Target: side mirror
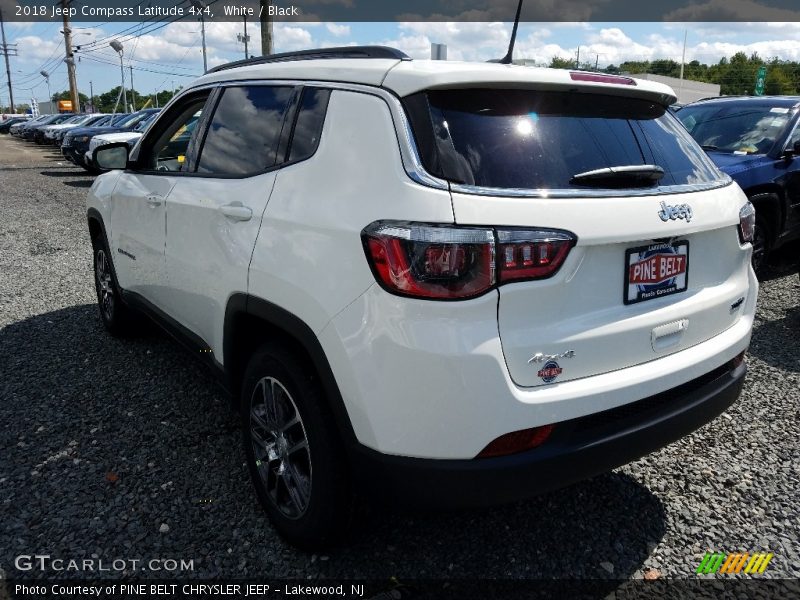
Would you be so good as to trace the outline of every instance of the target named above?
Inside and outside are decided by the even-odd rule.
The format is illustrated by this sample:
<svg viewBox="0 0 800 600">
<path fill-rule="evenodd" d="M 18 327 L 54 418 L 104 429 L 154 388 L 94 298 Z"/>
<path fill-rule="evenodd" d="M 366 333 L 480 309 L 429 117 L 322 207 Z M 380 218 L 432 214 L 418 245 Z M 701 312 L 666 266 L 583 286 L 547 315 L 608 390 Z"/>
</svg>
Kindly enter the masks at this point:
<svg viewBox="0 0 800 600">
<path fill-rule="evenodd" d="M 97 168 L 105 170 L 124 169 L 127 167 L 129 150 L 127 143 L 123 142 L 119 142 L 97 147 L 92 154 L 92 161 Z"/>
<path fill-rule="evenodd" d="M 793 158 L 800 157 L 800 140 L 796 140 L 791 147 L 786 147 L 783 153 L 782 157 L 787 160 L 792 160 Z"/>
</svg>

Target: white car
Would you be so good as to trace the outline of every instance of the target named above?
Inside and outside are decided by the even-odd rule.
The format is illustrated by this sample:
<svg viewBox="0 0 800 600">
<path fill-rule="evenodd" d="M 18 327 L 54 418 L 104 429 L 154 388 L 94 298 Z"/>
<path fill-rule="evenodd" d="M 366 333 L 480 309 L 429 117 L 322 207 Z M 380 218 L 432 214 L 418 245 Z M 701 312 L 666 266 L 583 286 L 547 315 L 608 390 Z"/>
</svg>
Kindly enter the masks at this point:
<svg viewBox="0 0 800 600">
<path fill-rule="evenodd" d="M 125 142 L 132 148 L 138 140 L 142 136 L 142 132 L 138 131 L 126 131 L 122 132 L 101 134 L 95 136 L 90 139 L 89 148 L 85 154 L 86 164 L 92 165 L 91 158 L 95 150 L 99 147 L 114 143 Z"/>
<path fill-rule="evenodd" d="M 716 168 L 668 109 L 676 95 L 663 84 L 603 74 L 484 63 L 413 61 L 397 50 L 375 46 L 297 52 L 218 67 L 189 85 L 164 109 L 132 151 L 122 142 L 98 148 L 94 158 L 100 167 L 114 170 L 96 179 L 88 196 L 88 223 L 94 250 L 95 282 L 102 321 L 113 336 L 130 332 L 137 313 L 146 313 L 183 341 L 218 375 L 242 416 L 244 443 L 256 492 L 278 532 L 306 549 L 334 542 L 347 525 L 353 490 L 433 505 L 473 506 L 520 499 L 612 469 L 676 440 L 717 416 L 739 397 L 759 286 L 750 265 L 754 212 L 740 188 Z M 191 136 L 186 127 L 200 113 Z"/>
</svg>

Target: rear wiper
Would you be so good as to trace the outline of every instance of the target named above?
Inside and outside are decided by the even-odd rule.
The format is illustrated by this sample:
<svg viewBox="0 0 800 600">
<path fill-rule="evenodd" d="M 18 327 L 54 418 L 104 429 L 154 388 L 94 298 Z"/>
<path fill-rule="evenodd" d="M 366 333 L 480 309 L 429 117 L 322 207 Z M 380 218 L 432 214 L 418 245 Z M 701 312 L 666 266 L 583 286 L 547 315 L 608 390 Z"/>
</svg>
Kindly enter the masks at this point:
<svg viewBox="0 0 800 600">
<path fill-rule="evenodd" d="M 573 176 L 570 183 L 580 185 L 598 187 L 609 187 L 613 188 L 635 186 L 643 187 L 656 184 L 665 174 L 664 169 L 656 165 L 626 165 L 603 168 L 579 173 Z"/>
</svg>

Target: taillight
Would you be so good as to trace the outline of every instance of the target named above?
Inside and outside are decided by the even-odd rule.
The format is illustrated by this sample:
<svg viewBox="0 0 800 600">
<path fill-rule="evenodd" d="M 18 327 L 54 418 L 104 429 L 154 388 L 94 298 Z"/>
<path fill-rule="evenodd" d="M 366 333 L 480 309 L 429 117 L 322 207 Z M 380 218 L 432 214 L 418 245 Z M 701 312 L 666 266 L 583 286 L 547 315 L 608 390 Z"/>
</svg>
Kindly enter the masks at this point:
<svg viewBox="0 0 800 600">
<path fill-rule="evenodd" d="M 431 299 L 464 299 L 478 296 L 501 284 L 516 281 L 547 278 L 555 274 L 563 263 L 576 240 L 574 236 L 565 232 L 545 230 L 474 228 L 401 222 L 375 222 L 363 230 L 362 237 L 367 257 L 378 282 L 388 291 L 400 295 Z"/>
<path fill-rule="evenodd" d="M 755 209 L 751 202 L 747 202 L 740 210 L 739 215 L 740 219 L 739 228 L 739 234 L 741 243 L 745 243 L 752 242 L 754 238 L 755 225 L 756 219 Z"/>
<path fill-rule="evenodd" d="M 477 296 L 492 288 L 495 282 L 494 234 L 490 229 L 457 228 L 406 223 L 392 223 L 378 222 L 366 228 L 362 234 L 367 256 L 378 281 L 390 292 L 415 297 L 437 299 L 461 299 Z"/>
<path fill-rule="evenodd" d="M 501 283 L 510 281 L 547 278 L 554 274 L 563 263 L 574 242 L 574 237 L 564 232 L 532 230 L 497 230 L 500 252 L 500 275 L 499 279 Z"/>
</svg>

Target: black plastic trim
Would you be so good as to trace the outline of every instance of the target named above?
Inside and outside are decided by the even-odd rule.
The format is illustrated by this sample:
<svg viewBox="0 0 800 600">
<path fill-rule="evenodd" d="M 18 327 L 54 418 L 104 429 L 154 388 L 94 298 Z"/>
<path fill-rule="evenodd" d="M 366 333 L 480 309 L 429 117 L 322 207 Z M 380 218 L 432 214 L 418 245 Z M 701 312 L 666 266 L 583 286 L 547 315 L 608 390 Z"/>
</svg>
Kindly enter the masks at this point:
<svg viewBox="0 0 800 600">
<path fill-rule="evenodd" d="M 310 327 L 297 316 L 279 306 L 255 296 L 242 294 L 235 294 L 229 299 L 225 317 L 223 353 L 226 369 L 226 378 L 229 383 L 229 389 L 234 389 L 233 380 L 234 366 L 228 358 L 234 355 L 234 336 L 232 330 L 237 316 L 243 314 L 251 315 L 271 326 L 284 332 L 302 346 L 309 356 L 322 385 L 335 419 L 342 440 L 348 448 L 356 447 L 357 441 L 349 416 L 336 380 L 325 353 L 316 335 Z"/>
<path fill-rule="evenodd" d="M 138 293 L 122 290 L 122 298 L 125 304 L 146 315 L 202 363 L 209 368 L 216 382 L 222 386 L 226 391 L 230 391 L 227 385 L 224 368 L 215 358 L 210 346 L 199 336 L 184 326 Z"/>
</svg>

